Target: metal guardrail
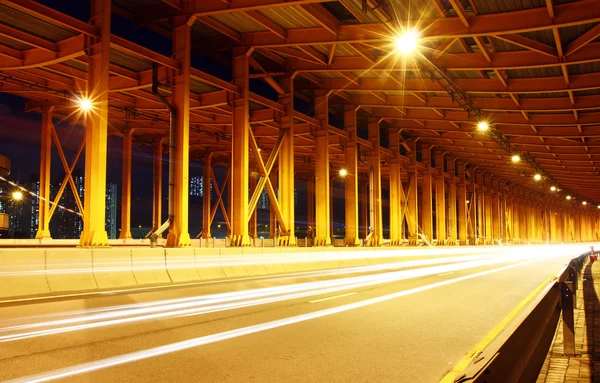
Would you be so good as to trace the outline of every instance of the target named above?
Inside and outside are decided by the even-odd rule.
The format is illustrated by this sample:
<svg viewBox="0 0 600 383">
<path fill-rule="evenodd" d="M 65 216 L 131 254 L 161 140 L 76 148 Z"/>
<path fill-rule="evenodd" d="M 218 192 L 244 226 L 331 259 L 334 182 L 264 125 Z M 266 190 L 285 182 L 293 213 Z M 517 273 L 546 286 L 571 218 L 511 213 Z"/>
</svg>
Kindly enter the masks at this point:
<svg viewBox="0 0 600 383">
<path fill-rule="evenodd" d="M 480 352 L 474 358 L 462 375 L 456 378 L 454 382 L 485 383 L 536 382 L 539 374 L 551 345 L 557 328 L 561 312 L 563 313 L 563 330 L 564 354 L 569 355 L 575 354 L 574 319 L 574 314 L 573 310 L 576 306 L 577 285 L 582 268 L 590 253 L 589 252 L 571 260 L 527 307 L 515 320 L 511 322 L 499 336 Z"/>
</svg>

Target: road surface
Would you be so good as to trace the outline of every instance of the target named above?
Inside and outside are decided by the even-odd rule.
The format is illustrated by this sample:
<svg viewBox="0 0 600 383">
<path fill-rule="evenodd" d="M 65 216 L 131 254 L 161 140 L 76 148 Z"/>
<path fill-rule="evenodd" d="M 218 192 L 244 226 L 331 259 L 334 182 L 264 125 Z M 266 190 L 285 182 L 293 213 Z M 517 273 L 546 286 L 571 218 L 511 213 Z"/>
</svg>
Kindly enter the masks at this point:
<svg viewBox="0 0 600 383">
<path fill-rule="evenodd" d="M 587 250 L 582 246 L 569 248 L 527 247 L 506 247 L 498 253 L 481 255 L 471 250 L 468 261 L 453 262 L 453 257 L 434 257 L 440 262 L 383 270 L 335 275 L 314 273 L 203 284 L 146 291 L 7 303 L 0 305 L 0 380 L 33 381 L 116 382 L 150 381 L 199 382 L 437 382 L 476 344 L 510 313 L 534 289 L 553 275 L 571 258 Z"/>
</svg>

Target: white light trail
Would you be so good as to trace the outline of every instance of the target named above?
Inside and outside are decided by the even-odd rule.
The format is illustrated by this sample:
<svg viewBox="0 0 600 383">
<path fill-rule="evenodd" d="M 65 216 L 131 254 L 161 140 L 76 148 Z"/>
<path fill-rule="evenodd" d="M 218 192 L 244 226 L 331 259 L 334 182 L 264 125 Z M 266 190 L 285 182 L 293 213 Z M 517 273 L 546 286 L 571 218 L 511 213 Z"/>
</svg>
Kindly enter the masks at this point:
<svg viewBox="0 0 600 383">
<path fill-rule="evenodd" d="M 343 312 L 379 303 L 439 287 L 510 269 L 532 263 L 541 260 L 538 258 L 464 276 L 390 294 L 313 312 L 241 328 L 170 344 L 127 354 L 112 357 L 101 360 L 85 363 L 53 371 L 7 381 L 11 383 L 41 383 L 99 370 L 185 350 L 217 342 L 281 327 Z"/>
<path fill-rule="evenodd" d="M 128 324 L 143 321 L 198 315 L 306 297 L 368 287 L 403 280 L 481 267 L 501 263 L 537 258 L 534 253 L 517 253 L 489 259 L 474 260 L 423 268 L 411 269 L 380 274 L 368 275 L 290 285 L 228 293 L 216 294 L 211 296 L 187 298 L 183 299 L 176 303 L 158 304 L 159 305 L 148 304 L 138 307 L 58 320 L 7 327 L 0 329 L 0 333 L 10 333 L 0 336 L 0 342 L 8 342 L 43 336 L 116 325 Z M 11 333 L 11 331 L 34 330 L 30 331 Z"/>
</svg>

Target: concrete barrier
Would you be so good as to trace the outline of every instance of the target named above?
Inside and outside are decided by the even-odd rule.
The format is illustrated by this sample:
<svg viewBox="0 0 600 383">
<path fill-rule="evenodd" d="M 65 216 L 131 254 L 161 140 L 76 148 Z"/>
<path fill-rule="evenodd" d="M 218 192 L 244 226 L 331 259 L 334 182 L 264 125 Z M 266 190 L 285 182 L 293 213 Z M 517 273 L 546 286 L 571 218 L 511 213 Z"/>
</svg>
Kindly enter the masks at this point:
<svg viewBox="0 0 600 383">
<path fill-rule="evenodd" d="M 224 279 L 227 277 L 222 268 L 219 249 L 209 248 L 196 248 L 195 251 L 196 269 L 202 280 L 207 280 Z"/>
<path fill-rule="evenodd" d="M 165 252 L 167 272 L 173 282 L 183 282 L 198 281 L 200 280 L 200 276 L 196 270 L 196 266 L 194 249 L 190 248 L 165 248 Z"/>
<path fill-rule="evenodd" d="M 8 250 L 0 249 L 0 297 L 13 297 L 44 294 L 51 293 L 45 275 L 45 249 L 21 249 L 16 254 L 14 250 Z"/>
<path fill-rule="evenodd" d="M 113 249 L 92 249 L 93 274 L 99 289 L 106 289 L 124 287 L 136 286 L 137 283 L 132 270 L 132 262 L 131 249 L 119 248 Z"/>
<path fill-rule="evenodd" d="M 98 287 L 93 274 L 92 249 L 46 249 L 46 277 L 51 292 L 80 291 L 97 289 Z"/>
<path fill-rule="evenodd" d="M 259 263 L 253 264 L 251 263 L 245 266 L 247 272 L 249 276 L 258 276 L 270 274 L 266 267 L 262 264 L 257 264 Z M 262 259 L 263 255 L 263 248 L 244 248 L 243 253 L 244 257 L 251 258 L 255 258 Z"/>
<path fill-rule="evenodd" d="M 166 263 L 164 249 L 160 248 L 133 248 L 131 250 L 132 268 L 134 276 L 138 285 L 167 284 L 173 282 L 166 270 Z"/>
<path fill-rule="evenodd" d="M 239 248 L 220 248 L 221 262 L 221 266 L 227 278 L 233 278 L 246 277 L 249 275 L 246 266 L 239 264 L 243 262 L 243 254 Z"/>
</svg>

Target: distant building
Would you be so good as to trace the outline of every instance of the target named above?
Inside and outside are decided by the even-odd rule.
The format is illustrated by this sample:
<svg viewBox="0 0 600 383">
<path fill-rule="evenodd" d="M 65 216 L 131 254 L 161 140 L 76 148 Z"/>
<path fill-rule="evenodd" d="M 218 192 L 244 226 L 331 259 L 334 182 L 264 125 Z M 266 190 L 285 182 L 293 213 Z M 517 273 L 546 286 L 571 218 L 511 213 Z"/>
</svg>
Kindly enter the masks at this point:
<svg viewBox="0 0 600 383">
<path fill-rule="evenodd" d="M 117 238 L 117 211 L 118 197 L 117 184 L 113 183 L 107 184 L 106 203 L 106 214 L 105 212 L 106 228 L 108 238 L 115 239 Z"/>
<path fill-rule="evenodd" d="M 189 189 L 189 194 L 192 196 L 202 197 L 203 195 L 203 176 L 193 176 L 190 178 Z"/>
<path fill-rule="evenodd" d="M 33 239 L 37 232 L 39 220 L 38 209 L 39 211 L 39 198 L 34 198 L 36 197 L 31 196 L 30 207 L 31 205 L 30 220 L 30 227 L 29 231 Z M 38 196 L 40 192 L 40 183 L 38 179 L 38 181 L 32 181 L 30 190 Z"/>
<path fill-rule="evenodd" d="M 257 208 L 260 209 L 268 210 L 270 207 L 270 203 L 267 191 L 266 192 L 266 188 L 264 188 L 259 198 L 259 200 L 257 204 Z"/>
</svg>

